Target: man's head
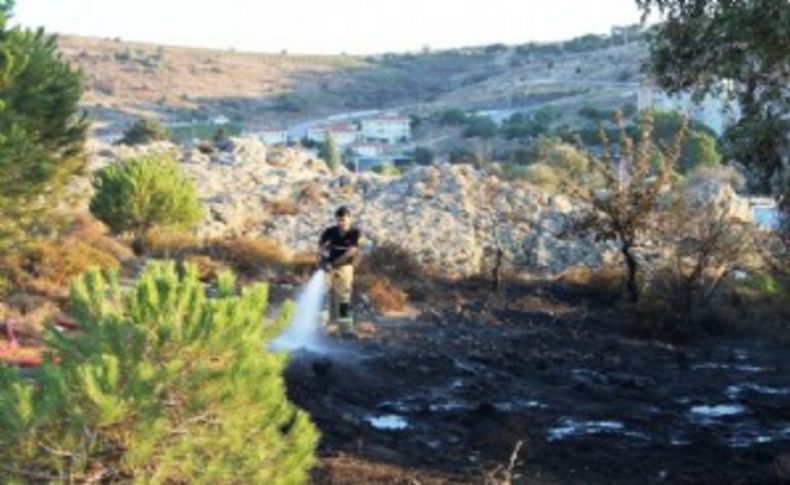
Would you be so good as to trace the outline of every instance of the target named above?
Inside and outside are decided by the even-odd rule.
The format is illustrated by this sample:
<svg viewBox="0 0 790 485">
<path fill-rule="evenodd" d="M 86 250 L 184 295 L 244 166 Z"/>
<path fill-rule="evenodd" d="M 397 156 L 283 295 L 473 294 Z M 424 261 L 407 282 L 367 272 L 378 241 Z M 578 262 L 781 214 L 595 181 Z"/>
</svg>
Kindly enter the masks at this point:
<svg viewBox="0 0 790 485">
<path fill-rule="evenodd" d="M 351 215 L 350 211 L 347 207 L 343 206 L 336 210 L 335 215 L 337 223 L 338 228 L 344 231 L 348 230 L 351 226 Z"/>
</svg>

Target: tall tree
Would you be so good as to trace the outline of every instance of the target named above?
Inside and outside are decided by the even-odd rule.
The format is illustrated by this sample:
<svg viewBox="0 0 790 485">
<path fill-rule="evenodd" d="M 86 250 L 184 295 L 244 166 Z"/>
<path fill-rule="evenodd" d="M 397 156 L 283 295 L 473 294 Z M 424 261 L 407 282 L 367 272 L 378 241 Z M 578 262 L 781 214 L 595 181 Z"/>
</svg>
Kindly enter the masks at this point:
<svg viewBox="0 0 790 485">
<path fill-rule="evenodd" d="M 327 164 L 331 171 L 335 171 L 342 164 L 342 159 L 337 147 L 335 139 L 331 132 L 326 131 L 324 141 L 321 147 L 319 155 Z"/>
<path fill-rule="evenodd" d="M 785 208 L 790 205 L 787 199 L 790 164 L 788 160 L 788 134 L 790 127 L 790 2 L 785 0 L 634 0 L 645 15 L 658 10 L 666 19 L 658 26 L 651 45 L 651 69 L 659 85 L 671 92 L 691 89 L 698 94 L 715 93 L 726 90 L 739 101 L 743 116 L 725 135 L 730 154 L 750 167 L 759 175 L 758 188 L 766 191 L 772 188 L 784 197 Z"/>
<path fill-rule="evenodd" d="M 7 26 L 13 4 L 12 0 L 0 0 L 0 188 L 0 252 L 11 246 L 30 230 L 33 224 L 44 221 L 43 217 L 55 207 L 69 179 L 84 166 L 83 148 L 87 126 L 85 116 L 78 113 L 78 105 L 82 92 L 80 75 L 57 52 L 56 39 L 40 30 L 33 31 Z"/>
</svg>

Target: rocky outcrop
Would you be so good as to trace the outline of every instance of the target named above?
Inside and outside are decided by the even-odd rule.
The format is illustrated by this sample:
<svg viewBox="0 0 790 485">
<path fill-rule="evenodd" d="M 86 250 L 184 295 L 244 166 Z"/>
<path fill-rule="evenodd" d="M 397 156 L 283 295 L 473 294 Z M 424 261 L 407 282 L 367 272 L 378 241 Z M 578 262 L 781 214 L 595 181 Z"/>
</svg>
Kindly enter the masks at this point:
<svg viewBox="0 0 790 485">
<path fill-rule="evenodd" d="M 598 265 L 612 247 L 568 234 L 567 229 L 576 206 L 567 198 L 550 194 L 533 186 L 504 181 L 467 165 L 442 165 L 413 168 L 398 178 L 370 173 L 354 174 L 343 169 L 332 174 L 324 162 L 301 150 L 288 148 L 267 148 L 255 139 L 233 138 L 226 150 L 204 153 L 194 147 L 181 148 L 168 144 L 136 150 L 162 150 L 175 153 L 187 173 L 194 179 L 207 211 L 207 219 L 199 230 L 205 236 L 262 235 L 276 240 L 295 251 L 313 249 L 322 229 L 333 222 L 333 212 L 340 204 L 349 206 L 365 236 L 367 249 L 384 243 L 394 243 L 406 249 L 420 261 L 450 275 L 470 275 L 485 271 L 492 263 L 499 247 L 510 264 L 554 273 L 576 264 Z M 106 148 L 96 152 L 99 160 L 115 150 Z"/>
</svg>

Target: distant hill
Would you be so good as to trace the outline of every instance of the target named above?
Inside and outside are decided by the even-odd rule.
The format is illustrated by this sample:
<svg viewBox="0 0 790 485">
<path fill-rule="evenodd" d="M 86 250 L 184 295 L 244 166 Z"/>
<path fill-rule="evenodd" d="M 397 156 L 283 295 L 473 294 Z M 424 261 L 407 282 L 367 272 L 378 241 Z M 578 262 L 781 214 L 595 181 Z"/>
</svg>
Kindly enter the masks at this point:
<svg viewBox="0 0 790 485">
<path fill-rule="evenodd" d="M 586 104 L 605 108 L 619 106 L 635 96 L 640 66 L 646 55 L 646 45 L 640 35 L 631 35 L 626 44 L 626 37 L 586 36 L 563 43 L 511 46 L 499 45 L 407 54 L 315 56 L 245 53 L 233 51 L 161 46 L 123 41 L 63 35 L 58 39 L 63 56 L 84 70 L 87 91 L 82 103 L 98 121 L 98 128 L 115 132 L 133 117 L 149 114 L 170 121 L 226 116 L 249 127 L 280 126 L 350 111 L 389 108 L 422 114 L 452 106 L 467 109 L 527 109 L 551 105 L 570 115 Z"/>
</svg>

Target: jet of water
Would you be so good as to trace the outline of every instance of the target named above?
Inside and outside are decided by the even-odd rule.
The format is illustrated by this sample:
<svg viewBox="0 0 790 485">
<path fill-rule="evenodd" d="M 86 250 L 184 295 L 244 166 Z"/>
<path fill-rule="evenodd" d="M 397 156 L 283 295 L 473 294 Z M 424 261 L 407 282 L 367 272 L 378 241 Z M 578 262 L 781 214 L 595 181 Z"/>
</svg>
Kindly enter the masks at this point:
<svg viewBox="0 0 790 485">
<path fill-rule="evenodd" d="M 324 350 L 321 342 L 320 321 L 324 300 L 327 290 L 325 281 L 326 275 L 323 270 L 318 270 L 301 290 L 297 297 L 295 314 L 288 328 L 272 342 L 271 347 L 275 350 L 286 350 L 291 351 L 299 349 L 305 349 L 320 352 Z"/>
</svg>

